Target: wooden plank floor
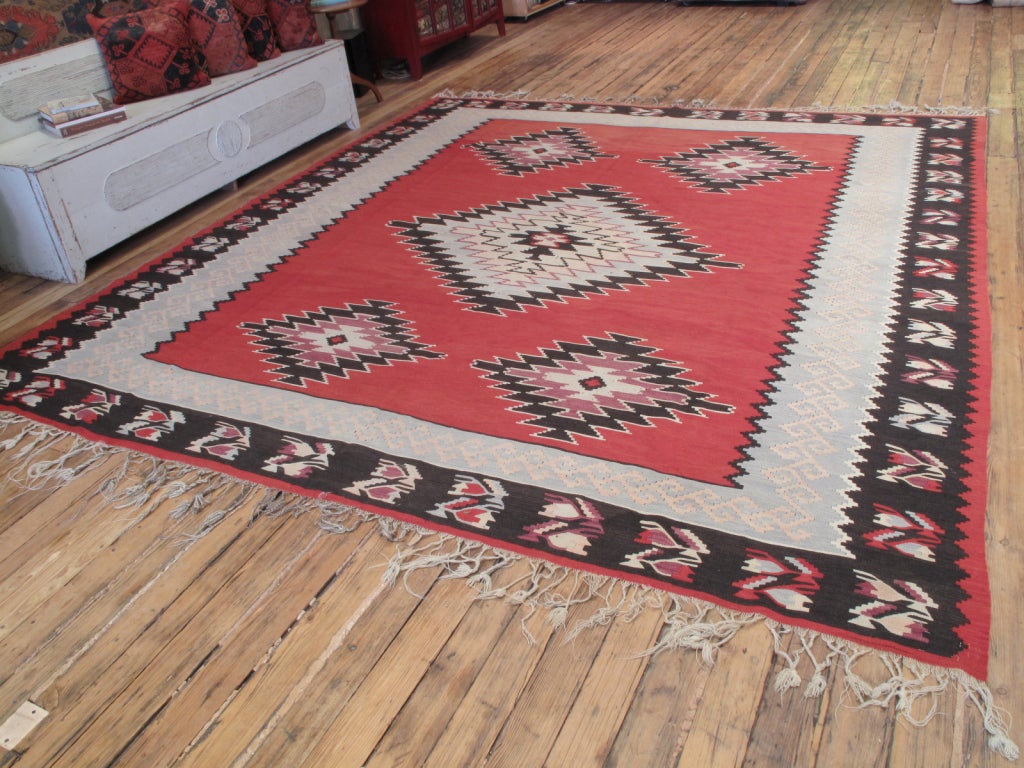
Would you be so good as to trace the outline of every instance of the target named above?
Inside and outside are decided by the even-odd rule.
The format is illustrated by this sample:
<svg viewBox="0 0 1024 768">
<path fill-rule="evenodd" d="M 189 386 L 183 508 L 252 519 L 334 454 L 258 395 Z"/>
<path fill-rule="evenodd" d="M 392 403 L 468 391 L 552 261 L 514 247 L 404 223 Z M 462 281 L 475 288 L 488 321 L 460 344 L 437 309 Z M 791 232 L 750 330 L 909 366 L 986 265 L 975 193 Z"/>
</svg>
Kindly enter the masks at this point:
<svg viewBox="0 0 1024 768">
<path fill-rule="evenodd" d="M 893 709 L 854 710 L 839 675 L 830 675 L 821 699 L 773 692 L 779 666 L 768 631 L 756 623 L 721 649 L 714 669 L 688 651 L 637 656 L 657 640 L 662 624 L 656 614 L 597 626 L 572 640 L 523 608 L 502 600 L 478 601 L 459 580 L 441 580 L 437 569 L 413 573 L 408 589 L 382 586 L 383 567 L 396 548 L 366 522 L 343 536 L 322 532 L 311 515 L 265 517 L 249 524 L 262 494 L 228 485 L 210 492 L 211 505 L 236 508 L 222 523 L 196 538 L 200 517 L 170 515 L 179 500 L 156 498 L 143 515 L 97 493 L 104 477 L 124 466 L 116 455 L 61 489 L 23 490 L 8 482 L 0 491 L 0 723 L 28 700 L 51 712 L 14 750 L 0 750 L 0 767 L 422 766 L 989 766 L 1006 762 L 987 750 L 977 711 L 953 692 L 939 698 L 937 716 L 921 729 L 896 720 Z M 485 30 L 430 57 L 422 81 L 381 81 L 385 102 L 361 97 L 362 133 L 389 122 L 443 89 L 664 103 L 701 101 L 728 107 L 906 106 L 989 109 L 989 243 L 995 354 L 988 544 L 993 600 L 990 684 L 997 705 L 1009 712 L 1018 742 L 1024 737 L 1024 638 L 1019 607 L 1024 576 L 1024 291 L 1021 201 L 1024 71 L 1024 10 L 930 0 L 810 0 L 805 6 L 739 5 L 678 7 L 671 3 L 577 4 L 562 7 L 509 27 L 507 38 Z M 6 343 L 357 136 L 338 131 L 243 179 L 236 191 L 216 193 L 92 262 L 86 283 L 70 287 L 12 275 L 0 275 L 0 343 Z M 17 472 L 17 458 L 0 452 L 0 478 Z M 67 441 L 45 448 L 58 457 Z"/>
</svg>

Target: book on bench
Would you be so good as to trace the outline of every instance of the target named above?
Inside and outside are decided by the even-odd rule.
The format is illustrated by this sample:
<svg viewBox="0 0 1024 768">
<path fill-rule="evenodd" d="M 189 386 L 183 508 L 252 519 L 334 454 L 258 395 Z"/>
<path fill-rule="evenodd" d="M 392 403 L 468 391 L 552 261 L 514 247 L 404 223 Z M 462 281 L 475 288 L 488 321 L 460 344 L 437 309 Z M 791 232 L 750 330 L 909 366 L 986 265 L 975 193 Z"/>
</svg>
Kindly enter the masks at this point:
<svg viewBox="0 0 1024 768">
<path fill-rule="evenodd" d="M 92 95 L 69 97 L 50 101 L 39 107 L 39 116 L 51 123 L 61 123 L 86 117 L 104 111 L 107 107 L 97 95 Z"/>
<path fill-rule="evenodd" d="M 64 138 L 71 137 L 96 128 L 125 120 L 127 116 L 124 106 L 115 105 L 105 99 L 101 99 L 100 104 L 102 109 L 76 118 L 55 122 L 47 117 L 41 109 L 39 119 L 41 127 L 50 134 Z"/>
</svg>

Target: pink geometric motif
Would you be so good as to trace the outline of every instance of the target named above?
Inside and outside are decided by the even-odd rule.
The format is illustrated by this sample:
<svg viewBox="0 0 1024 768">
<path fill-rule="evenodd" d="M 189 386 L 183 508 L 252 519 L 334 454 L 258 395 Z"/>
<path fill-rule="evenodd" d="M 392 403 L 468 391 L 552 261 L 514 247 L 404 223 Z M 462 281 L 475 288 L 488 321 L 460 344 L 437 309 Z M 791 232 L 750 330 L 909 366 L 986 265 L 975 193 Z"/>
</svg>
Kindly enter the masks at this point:
<svg viewBox="0 0 1024 768">
<path fill-rule="evenodd" d="M 467 475 L 458 475 L 454 486 L 447 492 L 451 498 L 427 510 L 430 514 L 443 518 L 449 517 L 467 525 L 483 530 L 488 529 L 495 519 L 496 515 L 504 511 L 504 501 L 507 493 L 499 481 L 488 478 L 481 479 Z"/>
<path fill-rule="evenodd" d="M 704 556 L 710 554 L 710 550 L 702 540 L 689 529 L 673 526 L 670 533 L 662 524 L 652 520 L 641 520 L 643 530 L 635 539 L 636 543 L 646 545 L 645 549 L 628 555 L 621 563 L 625 566 L 640 569 L 647 567 L 659 574 L 673 579 L 681 583 L 688 583 L 692 581 L 695 570 L 702 564 Z"/>
<path fill-rule="evenodd" d="M 184 414 L 176 410 L 164 410 L 151 406 L 146 406 L 134 420 L 118 428 L 117 433 L 132 436 L 152 442 L 156 442 L 163 436 L 173 431 L 177 425 L 186 423 Z"/>
<path fill-rule="evenodd" d="M 922 490 L 933 492 L 941 492 L 947 469 L 943 463 L 931 453 L 921 450 L 903 448 L 899 446 L 888 445 L 890 466 L 879 471 L 878 476 L 880 480 L 891 482 L 900 482 Z"/>
<path fill-rule="evenodd" d="M 95 423 L 98 418 L 109 413 L 113 407 L 121 403 L 121 396 L 98 389 L 94 389 L 80 404 L 67 406 L 61 410 L 61 416 L 69 420 L 81 421 L 90 424 Z"/>
<path fill-rule="evenodd" d="M 245 426 L 240 428 L 227 422 L 218 422 L 214 431 L 206 436 L 196 440 L 187 446 L 187 450 L 198 453 L 207 453 L 222 459 L 233 460 L 241 453 L 250 447 L 251 427 Z"/>
<path fill-rule="evenodd" d="M 518 537 L 526 541 L 542 542 L 554 549 L 571 553 L 580 556 L 585 556 L 592 540 L 604 535 L 603 518 L 592 503 L 579 497 L 573 498 L 555 494 L 547 494 L 544 507 L 540 510 L 539 515 L 548 518 L 550 522 L 542 522 L 527 526 L 525 534 Z"/>
<path fill-rule="evenodd" d="M 913 582 L 896 580 L 891 585 L 869 573 L 856 571 L 861 580 L 855 592 L 874 599 L 852 609 L 853 618 L 848 621 L 852 624 L 871 629 L 880 627 L 895 636 L 924 642 L 928 641 L 928 626 L 933 620 L 931 609 L 937 609 L 938 605 L 926 592 Z"/>
<path fill-rule="evenodd" d="M 820 590 L 820 580 L 824 575 L 808 561 L 802 558 L 788 556 L 780 559 L 758 550 L 748 549 L 743 570 L 755 575 L 737 582 L 733 586 L 738 588 L 736 595 L 740 599 L 757 600 L 764 596 L 780 607 L 790 611 L 809 612 L 812 602 L 811 597 Z"/>
<path fill-rule="evenodd" d="M 902 513 L 886 505 L 876 503 L 874 507 L 877 513 L 874 519 L 879 528 L 864 535 L 867 545 L 876 549 L 893 550 L 912 557 L 930 562 L 935 562 L 935 550 L 941 542 L 941 537 L 945 534 L 945 530 L 924 514 L 907 510 Z"/>
<path fill-rule="evenodd" d="M 361 496 L 365 496 L 375 501 L 394 504 L 402 497 L 415 490 L 416 485 L 422 477 L 418 469 L 412 464 L 401 464 L 388 459 L 381 459 L 378 465 L 369 478 L 355 482 L 345 489 L 346 492 Z"/>
</svg>

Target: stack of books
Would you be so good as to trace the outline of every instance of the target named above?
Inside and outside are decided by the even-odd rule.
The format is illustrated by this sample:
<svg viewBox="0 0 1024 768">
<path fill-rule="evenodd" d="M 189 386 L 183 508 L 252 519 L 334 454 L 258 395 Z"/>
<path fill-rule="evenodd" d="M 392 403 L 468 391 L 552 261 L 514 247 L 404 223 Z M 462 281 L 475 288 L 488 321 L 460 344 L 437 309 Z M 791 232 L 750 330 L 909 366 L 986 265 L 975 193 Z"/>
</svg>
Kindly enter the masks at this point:
<svg viewBox="0 0 1024 768">
<path fill-rule="evenodd" d="M 124 106 L 115 105 L 107 99 L 95 95 L 62 99 L 49 102 L 39 108 L 39 121 L 42 128 L 53 135 L 67 138 L 89 130 L 121 121 L 126 120 L 126 111 Z"/>
</svg>

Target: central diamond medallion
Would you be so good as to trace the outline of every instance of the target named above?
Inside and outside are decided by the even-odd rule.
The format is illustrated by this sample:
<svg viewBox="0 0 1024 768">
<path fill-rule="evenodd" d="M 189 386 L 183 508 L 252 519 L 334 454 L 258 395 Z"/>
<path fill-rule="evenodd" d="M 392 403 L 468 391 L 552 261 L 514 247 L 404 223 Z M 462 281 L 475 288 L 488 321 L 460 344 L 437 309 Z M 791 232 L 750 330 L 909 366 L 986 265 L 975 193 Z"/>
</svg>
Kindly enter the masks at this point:
<svg viewBox="0 0 1024 768">
<path fill-rule="evenodd" d="M 390 223 L 471 310 L 496 314 L 523 310 L 528 306 L 543 306 L 543 302 L 562 302 L 567 297 L 579 298 L 667 279 L 711 272 L 711 268 L 738 268 L 742 265 L 726 261 L 692 240 L 681 226 L 655 214 L 611 185 L 587 185 L 533 197 L 459 212 Z"/>
</svg>

